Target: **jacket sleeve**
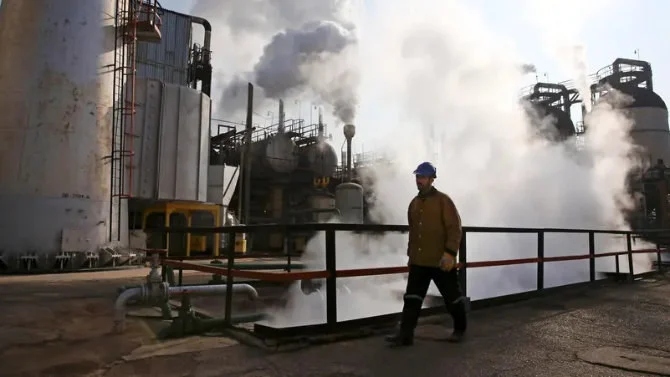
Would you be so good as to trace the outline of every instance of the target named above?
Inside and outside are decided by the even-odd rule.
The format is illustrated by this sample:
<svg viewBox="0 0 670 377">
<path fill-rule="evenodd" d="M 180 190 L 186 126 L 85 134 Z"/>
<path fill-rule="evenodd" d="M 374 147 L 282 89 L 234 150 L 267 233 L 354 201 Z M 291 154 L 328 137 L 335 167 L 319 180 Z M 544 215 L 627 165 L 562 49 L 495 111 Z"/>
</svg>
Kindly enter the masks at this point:
<svg viewBox="0 0 670 377">
<path fill-rule="evenodd" d="M 411 213 L 412 207 L 412 205 L 414 201 L 414 199 L 412 199 L 408 205 L 407 214 L 408 225 L 410 225 L 411 227 L 412 221 Z M 411 232 L 408 232 L 408 239 L 407 252 L 407 256 L 409 256 L 409 250 L 411 241 L 410 236 L 411 238 Z"/>
<path fill-rule="evenodd" d="M 460 216 L 456 207 L 451 198 L 445 195 L 442 199 L 442 222 L 445 229 L 446 238 L 445 251 L 455 257 L 459 249 L 462 235 L 462 229 Z"/>
</svg>

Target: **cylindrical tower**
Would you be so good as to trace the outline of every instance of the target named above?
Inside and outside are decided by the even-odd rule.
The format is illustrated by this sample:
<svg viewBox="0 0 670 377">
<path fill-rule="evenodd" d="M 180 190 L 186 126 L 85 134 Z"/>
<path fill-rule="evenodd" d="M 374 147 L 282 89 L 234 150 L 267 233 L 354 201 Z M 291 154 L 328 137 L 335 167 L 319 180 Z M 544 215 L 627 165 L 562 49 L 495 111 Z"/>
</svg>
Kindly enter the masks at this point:
<svg viewBox="0 0 670 377">
<path fill-rule="evenodd" d="M 115 67 L 115 0 L 3 0 L 0 10 L 0 76 L 2 83 L 0 90 L 0 121 L 2 132 L 0 139 L 0 213 L 4 214 L 0 223 L 0 249 L 14 258 L 30 253 L 38 257 L 37 263 L 52 263 L 53 259 L 45 258 L 63 251 L 94 251 L 108 241 L 110 222 L 110 172 L 112 141 L 113 78 Z"/>
<path fill-rule="evenodd" d="M 592 85 L 592 102 L 607 101 L 614 107 L 624 111 L 632 123 L 630 134 L 633 142 L 639 146 L 642 158 L 653 164 L 662 159 L 667 164 L 670 160 L 670 131 L 668 121 L 668 109 L 666 103 L 654 90 L 651 65 L 646 61 L 618 58 L 611 65 L 600 70 L 596 75 L 601 77 L 598 82 Z M 623 96 L 612 95 L 611 88 L 620 92 Z"/>
<path fill-rule="evenodd" d="M 656 163 L 657 159 L 662 159 L 666 164 L 670 163 L 670 131 L 668 119 L 668 109 L 666 104 L 662 98 L 656 93 L 651 90 L 642 88 L 626 86 L 621 86 L 616 88 L 625 95 L 630 97 L 616 102 L 615 106 L 625 109 L 628 116 L 633 124 L 630 132 L 633 142 L 642 148 L 641 153 L 643 159 L 652 164 Z"/>
</svg>

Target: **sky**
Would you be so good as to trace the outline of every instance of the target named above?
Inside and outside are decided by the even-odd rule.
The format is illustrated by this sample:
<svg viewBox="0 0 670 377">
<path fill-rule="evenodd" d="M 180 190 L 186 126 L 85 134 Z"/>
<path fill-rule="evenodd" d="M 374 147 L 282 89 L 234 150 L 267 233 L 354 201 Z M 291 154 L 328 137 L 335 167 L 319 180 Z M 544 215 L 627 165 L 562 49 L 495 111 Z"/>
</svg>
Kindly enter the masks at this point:
<svg viewBox="0 0 670 377">
<path fill-rule="evenodd" d="M 670 98 L 670 69 L 664 69 L 670 60 L 670 49 L 665 48 L 666 37 L 670 35 L 670 25 L 664 16 L 670 13 L 670 2 L 661 0 L 643 0 L 633 5 L 622 0 L 615 0 L 608 6 L 597 0 L 586 1 L 568 0 L 560 2 L 537 0 L 532 3 L 537 5 L 537 17 L 533 20 L 519 10 L 529 8 L 525 5 L 528 0 L 508 0 L 502 1 L 480 0 L 467 0 L 469 4 L 477 9 L 497 33 L 513 40 L 526 62 L 534 64 L 537 68 L 539 81 L 558 82 L 570 79 L 569 75 L 563 70 L 542 45 L 542 37 L 533 28 L 533 22 L 553 25 L 556 30 L 562 29 L 587 47 L 588 71 L 594 73 L 599 69 L 611 64 L 616 57 L 639 59 L 650 62 L 652 66 L 655 91 L 665 99 Z M 164 8 L 190 14 L 194 0 L 162 0 L 161 3 Z M 368 11 L 374 12 L 375 7 L 383 7 L 386 0 L 365 0 Z M 584 12 L 584 7 L 591 7 L 588 22 L 578 22 Z M 303 117 L 310 112 L 309 105 L 302 105 L 308 108 L 300 110 Z M 529 74 L 527 85 L 532 85 L 536 79 Z M 581 28 L 574 28 L 575 24 L 586 24 Z M 215 29 L 217 20 L 210 20 Z M 290 103 L 287 107 L 287 112 L 293 110 Z M 355 149 L 359 151 L 364 147 L 358 145 Z M 225 119 L 225 114 L 214 114 Z M 213 60 L 214 66 L 222 63 Z M 444 22 L 448 22 L 447 14 Z"/>
</svg>

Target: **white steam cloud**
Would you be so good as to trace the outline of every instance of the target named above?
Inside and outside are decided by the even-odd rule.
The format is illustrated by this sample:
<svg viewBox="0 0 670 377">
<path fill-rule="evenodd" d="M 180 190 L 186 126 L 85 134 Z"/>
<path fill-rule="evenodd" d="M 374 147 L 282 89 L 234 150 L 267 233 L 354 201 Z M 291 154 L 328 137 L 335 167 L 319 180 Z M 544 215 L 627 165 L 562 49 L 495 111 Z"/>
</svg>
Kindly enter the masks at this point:
<svg viewBox="0 0 670 377">
<path fill-rule="evenodd" d="M 331 108 L 334 116 L 342 123 L 353 122 L 358 101 L 357 92 L 359 77 L 356 64 L 350 64 L 356 57 L 358 39 L 354 25 L 347 14 L 351 2 L 338 0 L 318 1 L 301 0 L 295 1 L 237 0 L 224 3 L 207 0 L 199 0 L 192 13 L 203 15 L 214 21 L 219 21 L 214 29 L 214 39 L 216 43 L 213 49 L 219 68 L 228 65 L 226 54 L 218 55 L 219 51 L 232 51 L 235 56 L 232 60 L 243 64 L 234 64 L 234 69 L 221 68 L 216 71 L 215 93 L 220 93 L 217 110 L 227 116 L 239 116 L 246 107 L 246 82 L 253 82 L 263 91 L 255 91 L 254 109 L 258 111 L 268 106 L 266 99 L 313 97 Z"/>
<path fill-rule="evenodd" d="M 452 0 L 396 1 L 375 1 L 374 10 L 368 13 L 358 41 L 363 59 L 350 62 L 363 79 L 359 126 L 376 130 L 374 140 L 387 153 L 394 163 L 375 167 L 369 178 L 375 178 L 375 208 L 372 215 L 386 223 L 405 224 L 407 205 L 416 192 L 411 171 L 423 160 L 432 160 L 438 168 L 437 187 L 451 195 L 460 211 L 464 225 L 479 226 L 582 228 L 626 228 L 622 210 L 632 205 L 625 188 L 626 173 L 636 165 L 630 158 L 633 149 L 628 134 L 630 121 L 606 102 L 594 107 L 585 120 L 590 128 L 578 153 L 574 138 L 562 143 L 552 143 L 535 135 L 536 122 L 529 119 L 518 99 L 523 75 L 532 71 L 530 65 L 522 66 L 513 44 L 491 29 L 467 3 Z M 401 276 L 339 279 L 339 320 L 401 311 L 404 282 Z M 341 269 L 405 265 L 406 240 L 405 235 L 367 236 L 337 234 L 337 267 Z M 535 265 L 474 269 L 468 271 L 468 295 L 475 299 L 535 289 Z M 482 234 L 468 234 L 468 260 L 475 261 L 534 257 L 537 243 L 534 235 Z M 287 306 L 276 313 L 270 323 L 277 326 L 324 322 L 325 318 L 325 298 L 321 292 L 305 296 L 296 284 Z M 545 266 L 545 287 L 587 280 L 588 261 L 550 263 Z M 545 256 L 583 254 L 588 251 L 587 235 L 547 234 L 545 238 Z M 312 270 L 324 268 L 324 236 L 320 235 L 309 241 L 304 260 Z M 596 236 L 596 247 L 599 252 L 626 250 L 625 237 Z M 298 24 L 329 19 L 334 6 L 317 16 L 316 8 L 302 12 Z M 269 28 L 253 32 L 240 28 L 248 41 L 268 40 Z M 597 262 L 598 270 L 612 270 L 613 261 L 609 258 Z M 437 156 L 426 140 L 439 137 L 440 152 Z M 284 16 L 271 24 L 282 29 L 288 26 Z M 249 5 L 244 11 L 257 15 L 259 9 Z M 648 267 L 646 258 L 641 258 L 637 269 Z M 371 113 L 378 113 L 383 122 L 375 120 Z M 621 270 L 626 271 L 627 265 L 622 257 Z M 307 0 L 290 3 L 321 3 Z M 306 80 L 300 85 L 311 86 L 313 82 Z M 270 7 L 270 1 L 262 1 L 263 7 Z M 392 111 L 393 118 L 380 115 Z M 240 45 L 242 51 L 254 50 Z M 319 86 L 310 88 L 318 94 Z M 259 12 L 265 17 L 272 12 Z"/>
<path fill-rule="evenodd" d="M 525 16 L 538 30 L 546 52 L 552 56 L 569 79 L 574 81 L 574 85 L 580 94 L 582 98 L 589 98 L 589 68 L 587 64 L 587 52 L 586 47 L 582 42 L 582 34 L 584 26 L 595 17 L 600 17 L 605 9 L 616 9 L 615 0 L 595 0 L 591 1 L 567 0 L 559 6 L 546 1 L 523 0 Z M 591 101 L 585 101 L 586 110 L 591 111 Z M 549 14 L 553 20 L 560 20 L 560 22 L 546 22 Z"/>
</svg>

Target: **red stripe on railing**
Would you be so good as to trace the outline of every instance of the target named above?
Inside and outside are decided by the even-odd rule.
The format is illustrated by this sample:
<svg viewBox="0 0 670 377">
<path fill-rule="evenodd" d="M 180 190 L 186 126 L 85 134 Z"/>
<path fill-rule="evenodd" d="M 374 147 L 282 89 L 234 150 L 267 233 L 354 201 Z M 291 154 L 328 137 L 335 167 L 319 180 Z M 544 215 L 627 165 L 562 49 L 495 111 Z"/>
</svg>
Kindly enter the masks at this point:
<svg viewBox="0 0 670 377">
<path fill-rule="evenodd" d="M 312 271 L 290 272 L 279 273 L 271 272 L 262 272 L 236 269 L 232 268 L 231 273 L 233 277 L 261 280 L 280 282 L 288 282 L 306 279 L 314 279 L 325 278 L 329 275 L 327 271 Z M 191 270 L 219 275 L 227 275 L 228 271 L 227 267 L 219 267 L 172 260 L 165 260 L 163 265 L 185 270 Z"/>
<path fill-rule="evenodd" d="M 290 282 L 299 280 L 324 279 L 330 275 L 327 271 L 276 272 L 264 272 L 234 269 L 230 271 L 233 277 L 279 282 Z M 505 260 L 469 262 L 464 266 L 467 268 L 475 268 L 516 265 L 534 263 L 568 261 L 590 259 L 590 254 L 585 255 L 561 256 L 538 258 L 525 258 Z M 384 275 L 408 272 L 408 266 L 390 267 L 336 270 L 336 277 L 355 277 Z M 222 267 L 192 263 L 171 259 L 164 259 L 163 265 L 185 270 L 191 270 L 227 276 L 228 272 L 227 267 Z M 627 251 L 613 252 L 594 254 L 594 258 L 628 255 Z M 658 249 L 642 249 L 630 251 L 634 254 L 658 253 Z M 464 264 L 458 263 L 457 268 L 462 269 Z M 664 249 L 659 251 L 665 253 L 669 251 Z"/>
</svg>

